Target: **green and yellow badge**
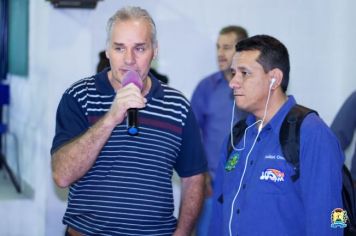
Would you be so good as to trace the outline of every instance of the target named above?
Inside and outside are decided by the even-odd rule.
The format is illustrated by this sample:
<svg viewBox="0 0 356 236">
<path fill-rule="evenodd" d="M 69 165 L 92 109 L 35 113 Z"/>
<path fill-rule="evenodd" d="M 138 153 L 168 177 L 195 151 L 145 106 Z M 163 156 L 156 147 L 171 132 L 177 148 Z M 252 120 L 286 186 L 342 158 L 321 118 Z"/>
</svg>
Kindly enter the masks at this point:
<svg viewBox="0 0 356 236">
<path fill-rule="evenodd" d="M 229 159 L 226 163 L 225 166 L 225 170 L 229 172 L 233 170 L 237 164 L 239 160 L 239 156 L 238 152 L 236 152 L 231 155 L 230 155 Z"/>
</svg>

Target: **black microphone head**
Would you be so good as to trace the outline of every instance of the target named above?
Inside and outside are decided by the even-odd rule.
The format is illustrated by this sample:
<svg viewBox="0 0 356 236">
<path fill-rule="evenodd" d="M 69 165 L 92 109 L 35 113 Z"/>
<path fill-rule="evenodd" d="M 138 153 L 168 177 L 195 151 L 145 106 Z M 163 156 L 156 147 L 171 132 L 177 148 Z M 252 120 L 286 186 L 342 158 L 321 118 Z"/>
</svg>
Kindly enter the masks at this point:
<svg viewBox="0 0 356 236">
<path fill-rule="evenodd" d="M 123 87 L 131 83 L 135 84 L 141 91 L 143 87 L 143 84 L 139 74 L 135 71 L 134 70 L 130 70 L 125 73 L 122 81 L 122 85 Z"/>
<path fill-rule="evenodd" d="M 129 109 L 128 108 L 127 115 L 127 130 L 128 134 L 133 136 L 138 134 L 139 131 L 138 126 L 138 114 L 137 109 L 133 108 Z"/>
</svg>

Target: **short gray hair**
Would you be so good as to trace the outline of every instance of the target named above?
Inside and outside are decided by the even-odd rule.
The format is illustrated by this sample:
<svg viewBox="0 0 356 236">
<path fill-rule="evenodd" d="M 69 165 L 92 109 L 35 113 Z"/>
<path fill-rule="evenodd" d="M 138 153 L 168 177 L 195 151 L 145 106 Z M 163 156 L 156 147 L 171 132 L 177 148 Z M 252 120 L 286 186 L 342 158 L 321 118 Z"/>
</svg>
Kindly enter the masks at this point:
<svg viewBox="0 0 356 236">
<path fill-rule="evenodd" d="M 136 20 L 141 19 L 146 21 L 150 24 L 151 32 L 151 41 L 154 47 L 158 46 L 157 45 L 157 35 L 155 23 L 150 15 L 146 10 L 139 7 L 132 6 L 128 6 L 120 9 L 111 17 L 109 19 L 107 23 L 107 45 L 111 39 L 111 35 L 114 23 L 118 21 Z"/>
</svg>

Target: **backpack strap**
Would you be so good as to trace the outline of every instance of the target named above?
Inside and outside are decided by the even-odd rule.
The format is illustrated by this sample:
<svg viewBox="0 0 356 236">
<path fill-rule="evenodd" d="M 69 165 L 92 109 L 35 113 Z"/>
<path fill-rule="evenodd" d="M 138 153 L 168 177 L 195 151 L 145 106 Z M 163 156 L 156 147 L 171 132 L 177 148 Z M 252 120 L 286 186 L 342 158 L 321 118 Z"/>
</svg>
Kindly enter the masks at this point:
<svg viewBox="0 0 356 236">
<path fill-rule="evenodd" d="M 356 200 L 355 191 L 351 174 L 347 166 L 344 164 L 342 168 L 343 180 L 343 184 L 342 195 L 344 207 L 347 211 L 348 217 L 350 221 L 348 225 L 350 227 L 352 227 L 352 231 L 356 233 L 356 221 L 355 223 L 356 217 Z M 347 230 L 351 230 L 350 228 Z"/>
<path fill-rule="evenodd" d="M 299 178 L 300 170 L 299 158 L 300 150 L 299 146 L 300 142 L 300 127 L 304 119 L 308 114 L 313 113 L 319 114 L 315 111 L 310 109 L 303 106 L 297 104 L 291 109 L 285 118 L 282 124 L 279 137 L 282 151 L 286 160 L 287 161 L 292 164 L 296 174 L 291 177 L 293 182 L 294 182 Z"/>
</svg>

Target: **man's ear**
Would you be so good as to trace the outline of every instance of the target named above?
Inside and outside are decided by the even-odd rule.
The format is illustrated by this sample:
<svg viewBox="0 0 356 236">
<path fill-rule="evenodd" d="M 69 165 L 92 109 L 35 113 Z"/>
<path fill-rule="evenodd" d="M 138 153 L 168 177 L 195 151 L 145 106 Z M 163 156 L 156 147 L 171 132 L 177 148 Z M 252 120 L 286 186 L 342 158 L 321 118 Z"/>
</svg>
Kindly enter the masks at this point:
<svg viewBox="0 0 356 236">
<path fill-rule="evenodd" d="M 271 89 L 275 89 L 281 85 L 283 78 L 283 73 L 280 69 L 276 68 L 274 69 L 272 69 L 269 73 L 270 78 L 271 76 L 270 80 L 272 81 L 272 80 L 274 81 L 271 87 Z"/>
<path fill-rule="evenodd" d="M 158 47 L 157 45 L 154 49 L 154 51 L 153 60 L 157 59 L 158 55 Z"/>
</svg>

